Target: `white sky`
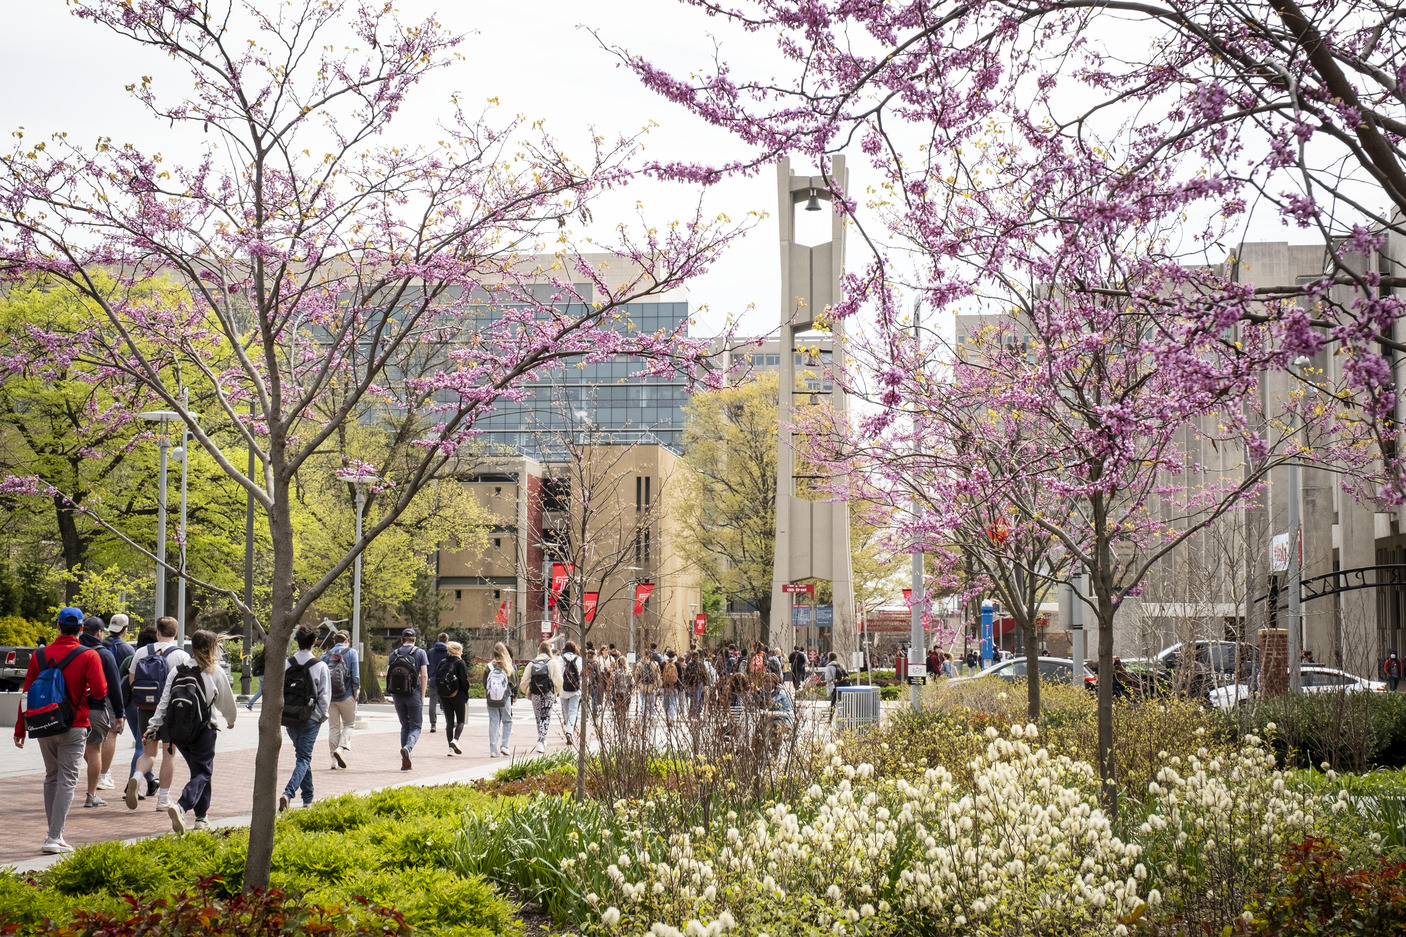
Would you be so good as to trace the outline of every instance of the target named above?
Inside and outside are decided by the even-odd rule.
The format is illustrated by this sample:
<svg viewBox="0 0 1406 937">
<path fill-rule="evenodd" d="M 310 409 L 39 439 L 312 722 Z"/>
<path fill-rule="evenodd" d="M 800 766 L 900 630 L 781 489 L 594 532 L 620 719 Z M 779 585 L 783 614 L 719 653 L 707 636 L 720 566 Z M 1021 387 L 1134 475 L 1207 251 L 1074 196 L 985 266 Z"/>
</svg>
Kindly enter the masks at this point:
<svg viewBox="0 0 1406 937">
<path fill-rule="evenodd" d="M 595 27 L 607 42 L 623 46 L 677 72 L 710 67 L 715 39 L 722 43 L 722 57 L 738 61 L 737 75 L 770 74 L 775 49 L 769 36 L 745 36 L 694 9 L 662 0 L 536 0 L 530 4 L 474 1 L 442 6 L 428 0 L 400 0 L 401 19 L 408 24 L 432 13 L 453 31 L 472 34 L 461 48 L 466 60 L 424 82 L 383 140 L 401 143 L 434 142 L 436 121 L 452 92 L 462 92 L 467 103 L 498 96 L 504 112 L 545 119 L 548 128 L 571 149 L 592 123 L 603 133 L 632 132 L 651 119 L 661 125 L 650 137 L 648 157 L 722 162 L 745 151 L 731 138 L 648 91 L 580 26 Z M 7 4 L 6 28 L 0 36 L 0 86 L 8 90 L 0 109 L 0 129 L 23 127 L 30 141 L 61 129 L 85 145 L 101 134 L 176 158 L 204 141 L 178 136 L 133 101 L 122 88 L 145 74 L 156 76 L 158 92 L 169 99 L 179 96 L 185 74 L 163 59 L 69 14 L 65 5 L 53 1 Z M 726 254 L 712 272 L 689 288 L 700 334 L 713 334 L 727 316 L 742 317 L 746 331 L 769 332 L 777 323 L 779 277 L 774 216 Z M 774 174 L 722 182 L 707 194 L 707 207 L 738 218 L 753 210 L 774 213 Z M 652 223 L 691 215 L 699 191 L 684 186 L 644 183 L 617 200 L 620 212 L 631 218 L 635 199 L 641 199 Z M 814 244 L 828 236 L 827 213 L 798 213 L 800 240 Z M 863 158 L 851 160 L 851 181 L 863 187 L 868 166 Z M 1298 240 L 1291 231 L 1255 230 L 1255 237 Z M 866 262 L 861 249 L 851 242 L 850 267 Z M 598 221 L 615 213 L 597 210 Z M 812 169 L 797 163 L 798 174 Z"/>
</svg>

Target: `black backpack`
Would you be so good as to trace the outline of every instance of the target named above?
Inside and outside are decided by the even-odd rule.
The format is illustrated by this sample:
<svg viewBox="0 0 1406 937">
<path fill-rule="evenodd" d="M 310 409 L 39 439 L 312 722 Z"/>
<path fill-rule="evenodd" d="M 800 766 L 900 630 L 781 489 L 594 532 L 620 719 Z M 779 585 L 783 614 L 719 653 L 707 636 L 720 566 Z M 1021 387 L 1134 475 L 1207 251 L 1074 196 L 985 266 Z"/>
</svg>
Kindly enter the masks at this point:
<svg viewBox="0 0 1406 937">
<path fill-rule="evenodd" d="M 387 691 L 394 695 L 407 695 L 415 693 L 419 689 L 418 676 L 418 667 L 416 666 L 414 648 L 408 649 L 403 646 L 392 653 L 387 670 Z"/>
<path fill-rule="evenodd" d="M 177 667 L 163 720 L 164 735 L 170 741 L 181 745 L 193 743 L 210 724 L 210 703 L 206 696 L 205 686 L 198 667 L 184 664 Z"/>
<path fill-rule="evenodd" d="M 532 694 L 540 696 L 551 695 L 554 691 L 554 686 L 550 675 L 549 660 L 534 660 L 530 666 L 530 689 Z"/>
<path fill-rule="evenodd" d="M 563 692 L 574 692 L 581 690 L 580 658 L 570 659 L 563 658 Z"/>
<path fill-rule="evenodd" d="M 294 655 L 288 658 L 288 664 L 284 678 L 284 705 L 281 722 L 286 727 L 298 727 L 316 714 L 317 695 L 310 671 L 317 659 L 311 658 L 305 663 L 299 663 Z"/>
<path fill-rule="evenodd" d="M 131 702 L 138 709 L 153 711 L 158 707 L 167 680 L 169 667 L 166 657 L 174 648 L 169 647 L 157 652 L 155 646 L 148 646 L 147 653 L 132 664 Z"/>
<path fill-rule="evenodd" d="M 435 676 L 435 685 L 438 695 L 443 698 L 454 698 L 461 689 L 458 670 L 455 666 L 456 658 L 446 657 L 438 665 Z"/>
<path fill-rule="evenodd" d="M 342 699 L 347 695 L 350 683 L 350 671 L 344 654 L 336 651 L 328 651 L 324 656 L 324 661 L 328 667 L 331 698 Z"/>
</svg>

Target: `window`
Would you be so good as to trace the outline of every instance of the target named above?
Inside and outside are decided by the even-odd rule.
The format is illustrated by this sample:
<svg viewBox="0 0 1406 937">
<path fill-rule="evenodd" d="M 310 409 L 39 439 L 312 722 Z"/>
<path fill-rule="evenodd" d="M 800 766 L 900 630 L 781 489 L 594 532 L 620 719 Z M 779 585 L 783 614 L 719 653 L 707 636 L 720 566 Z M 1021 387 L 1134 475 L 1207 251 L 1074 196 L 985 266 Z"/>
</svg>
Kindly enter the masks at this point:
<svg viewBox="0 0 1406 937">
<path fill-rule="evenodd" d="M 462 589 L 455 589 L 455 601 L 459 603 L 462 599 Z"/>
<path fill-rule="evenodd" d="M 766 357 L 766 364 L 770 366 L 779 366 L 780 362 L 780 354 L 768 354 Z"/>
<path fill-rule="evenodd" d="M 642 477 L 637 476 L 635 480 L 636 482 L 635 489 L 635 508 L 638 513 L 643 509 L 643 481 Z"/>
<path fill-rule="evenodd" d="M 642 533 L 640 529 L 636 528 L 634 540 L 634 552 L 635 562 L 638 563 L 643 560 L 642 545 Z"/>
<path fill-rule="evenodd" d="M 493 545 L 496 549 L 501 547 L 501 538 L 495 537 L 493 540 Z"/>
<path fill-rule="evenodd" d="M 643 560 L 648 563 L 651 558 L 651 530 L 645 529 L 643 533 Z"/>
<path fill-rule="evenodd" d="M 495 486 L 494 491 L 495 496 L 502 494 L 502 486 Z"/>
<path fill-rule="evenodd" d="M 651 502 L 651 486 L 652 478 L 648 476 L 644 478 L 644 504 L 646 508 L 650 506 Z"/>
<path fill-rule="evenodd" d="M 500 599 L 500 589 L 493 589 L 493 596 L 494 600 Z"/>
</svg>

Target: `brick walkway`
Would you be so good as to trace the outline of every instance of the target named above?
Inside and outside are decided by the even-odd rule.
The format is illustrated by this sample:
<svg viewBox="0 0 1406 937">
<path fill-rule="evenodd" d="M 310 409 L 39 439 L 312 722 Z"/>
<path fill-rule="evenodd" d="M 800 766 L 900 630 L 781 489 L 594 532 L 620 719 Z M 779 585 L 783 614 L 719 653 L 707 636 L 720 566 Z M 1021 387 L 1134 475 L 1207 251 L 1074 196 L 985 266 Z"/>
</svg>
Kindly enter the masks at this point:
<svg viewBox="0 0 1406 937">
<path fill-rule="evenodd" d="M 413 756 L 413 770 L 400 771 L 398 722 L 389 707 L 364 707 L 362 715 L 368 726 L 353 737 L 347 769 L 332 770 L 325 727 L 313 753 L 313 779 L 317 799 L 405 784 L 440 784 L 486 777 L 510 763 L 506 757 L 490 758 L 487 752 L 487 715 L 484 702 L 473 699 L 460 742 L 464 755 L 450 756 L 442 729 L 431 735 L 427 720 Z M 0 776 L 7 786 L 6 835 L 0 838 L 0 865 L 27 871 L 47 866 L 58 859 L 40 854 L 46 830 L 42 796 L 43 768 L 37 747 L 31 740 L 19 751 L 6 739 L 7 754 L 0 764 Z M 83 769 L 64 837 L 73 846 L 109 840 L 125 840 L 171 831 L 168 813 L 156 810 L 153 797 L 141 802 L 135 812 L 126 807 L 121 797 L 133 746 L 130 734 L 123 734 L 111 770 L 118 789 L 98 792 L 109 806 L 84 809 L 86 774 Z M 249 821 L 258 715 L 241 709 L 235 730 L 221 732 L 213 775 L 210 820 L 215 825 L 241 825 Z M 517 759 L 533 757 L 537 734 L 529 705 L 521 701 L 514 708 L 515 723 L 511 746 Z M 280 754 L 279 794 L 293 767 L 293 750 L 285 735 Z M 548 736 L 549 752 L 566 747 L 560 725 L 556 722 Z M 172 794 L 177 796 L 189 773 L 178 755 Z"/>
</svg>

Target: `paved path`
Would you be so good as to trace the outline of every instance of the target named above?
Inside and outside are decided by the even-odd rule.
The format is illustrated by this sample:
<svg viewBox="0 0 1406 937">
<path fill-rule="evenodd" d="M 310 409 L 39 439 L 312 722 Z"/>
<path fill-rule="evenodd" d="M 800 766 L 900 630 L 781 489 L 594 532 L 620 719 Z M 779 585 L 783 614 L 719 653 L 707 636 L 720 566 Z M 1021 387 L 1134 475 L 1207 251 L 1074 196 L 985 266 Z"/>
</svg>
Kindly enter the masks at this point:
<svg viewBox="0 0 1406 937">
<path fill-rule="evenodd" d="M 467 722 L 460 740 L 464 755 L 450 755 L 441 719 L 439 732 L 431 734 L 426 720 L 409 772 L 400 770 L 398 722 L 390 706 L 370 706 L 361 708 L 368 727 L 354 734 L 347 769 L 332 769 L 325 727 L 314 751 L 313 774 L 316 799 L 410 783 L 427 785 L 479 779 L 507 766 L 511 759 L 488 756 L 486 703 L 481 700 L 469 700 Z M 46 828 L 42 799 L 43 765 L 37 746 L 30 740 L 22 751 L 5 739 L 0 774 L 7 789 L 4 836 L 0 836 L 0 866 L 25 871 L 47 867 L 59 858 L 40 854 Z M 137 838 L 171 831 L 168 813 L 155 810 L 154 797 L 140 802 L 136 811 L 127 809 L 121 797 L 133 748 L 131 734 L 123 732 L 111 770 L 118 789 L 99 792 L 109 806 L 84 809 L 86 774 L 82 769 L 73 807 L 68 818 L 65 837 L 71 845 Z M 221 732 L 217 748 L 209 820 L 216 825 L 241 825 L 249 822 L 257 732 L 257 714 L 241 708 L 235 729 Z M 511 747 L 517 759 L 533 758 L 537 732 L 530 705 L 521 700 L 514 708 L 515 722 Z M 285 735 L 280 754 L 280 792 L 293 767 L 293 750 Z M 189 775 L 184 762 L 177 754 L 173 795 L 177 795 Z M 558 721 L 548 735 L 549 752 L 566 747 Z"/>
</svg>

